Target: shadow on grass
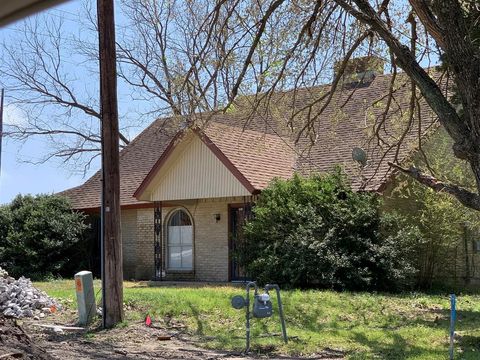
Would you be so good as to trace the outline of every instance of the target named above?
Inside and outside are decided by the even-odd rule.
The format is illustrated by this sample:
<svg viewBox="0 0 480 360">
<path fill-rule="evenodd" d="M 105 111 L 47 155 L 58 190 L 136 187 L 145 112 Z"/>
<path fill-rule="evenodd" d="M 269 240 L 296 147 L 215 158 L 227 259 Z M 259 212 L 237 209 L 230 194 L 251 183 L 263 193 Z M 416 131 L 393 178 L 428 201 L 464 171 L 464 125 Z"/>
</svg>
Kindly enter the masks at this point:
<svg viewBox="0 0 480 360">
<path fill-rule="evenodd" d="M 430 310 L 429 312 L 436 315 L 435 319 L 430 319 L 418 318 L 414 320 L 409 320 L 405 321 L 405 325 L 419 325 L 427 327 L 436 328 L 442 328 L 448 331 L 450 326 L 450 310 L 446 309 L 437 309 L 435 310 Z M 480 330 L 480 312 L 476 311 L 466 310 L 458 310 L 457 313 L 457 320 L 455 326 L 457 331 L 467 331 Z"/>
<path fill-rule="evenodd" d="M 191 302 L 188 302 L 188 305 L 191 311 L 197 325 L 196 335 L 201 335 L 201 336 L 205 335 L 204 332 L 204 326 L 202 321 L 200 318 L 200 313 L 197 308 L 198 307 L 194 306 Z"/>
<path fill-rule="evenodd" d="M 430 309 L 423 311 L 414 310 L 406 317 L 394 312 L 388 315 L 382 315 L 387 320 L 378 321 L 370 319 L 366 319 L 364 316 L 365 309 L 360 309 L 354 317 L 350 320 L 339 320 L 334 318 L 326 322 L 320 321 L 325 315 L 317 311 L 301 307 L 297 307 L 287 313 L 287 322 L 303 329 L 315 332 L 342 330 L 349 330 L 353 331 L 356 327 L 360 326 L 369 328 L 373 330 L 395 330 L 407 327 L 412 327 L 421 326 L 438 329 L 444 329 L 448 331 L 450 324 L 450 309 Z M 465 331 L 480 330 L 480 311 L 466 310 L 457 310 L 456 330 Z"/>
<path fill-rule="evenodd" d="M 298 327 L 315 332 L 319 332 L 326 328 L 326 324 L 324 322 L 323 324 L 318 321 L 323 315 L 318 311 L 313 311 L 310 309 L 300 307 L 296 307 L 290 311 L 286 311 L 286 321 Z"/>
<path fill-rule="evenodd" d="M 456 346 L 462 350 L 462 351 L 465 355 L 470 354 L 475 354 L 476 358 L 478 358 L 478 354 L 480 350 L 480 336 L 469 335 L 467 334 L 465 335 L 457 335 L 456 338 Z"/>
<path fill-rule="evenodd" d="M 387 339 L 383 338 L 382 341 L 368 339 L 364 333 L 360 333 L 353 331 L 353 338 L 357 343 L 362 345 L 370 350 L 370 352 L 382 359 L 395 360 L 400 360 L 414 357 L 425 357 L 439 359 L 445 358 L 447 356 L 447 352 L 410 344 L 400 335 L 394 333 L 386 335 Z M 353 354 L 351 359 L 363 359 L 362 355 L 358 356 Z"/>
<path fill-rule="evenodd" d="M 196 323 L 197 329 L 195 333 L 205 342 L 211 341 L 215 349 L 235 349 L 231 351 L 223 351 L 226 353 L 233 354 L 241 352 L 245 347 L 246 338 L 234 333 L 231 331 L 219 331 L 213 336 L 205 333 L 205 329 L 209 327 L 206 320 L 201 319 L 200 311 L 193 303 L 189 302 L 188 306 Z M 257 356 L 273 355 L 279 359 L 300 359 L 301 357 L 295 357 L 278 354 L 278 344 L 257 343 L 252 343 L 251 350 L 251 354 Z M 269 325 L 264 321 L 258 321 L 258 319 L 252 319 L 251 325 L 258 326 L 258 331 L 264 333 L 260 335 L 256 335 L 252 332 L 251 337 L 251 341 L 265 340 L 270 337 L 273 338 L 281 334 L 269 334 Z M 330 359 L 339 358 L 343 358 L 343 353 L 339 354 L 333 350 L 328 353 Z M 298 343 L 302 341 L 297 338 L 291 338 L 290 341 L 294 341 Z M 325 354 L 328 349 L 326 349 L 319 358 L 326 358 Z M 279 332 L 280 330 L 280 322 L 278 321 Z M 240 332 L 244 335 L 244 329 Z M 215 328 L 211 330 L 215 333 Z"/>
</svg>

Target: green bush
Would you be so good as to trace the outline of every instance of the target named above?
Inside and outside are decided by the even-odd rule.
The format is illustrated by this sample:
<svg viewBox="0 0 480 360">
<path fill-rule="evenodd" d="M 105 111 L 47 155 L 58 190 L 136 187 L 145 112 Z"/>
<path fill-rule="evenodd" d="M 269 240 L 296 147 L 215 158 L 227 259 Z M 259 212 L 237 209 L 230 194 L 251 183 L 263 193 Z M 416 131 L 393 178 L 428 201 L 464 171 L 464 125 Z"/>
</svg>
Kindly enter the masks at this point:
<svg viewBox="0 0 480 360">
<path fill-rule="evenodd" d="M 379 209 L 380 201 L 375 194 L 353 192 L 347 183 L 344 175 L 339 171 L 328 175 L 303 178 L 297 175 L 290 180 L 275 180 L 262 194 L 254 209 L 254 217 L 245 227 L 246 248 L 238 256 L 241 263 L 246 267 L 248 276 L 262 283 L 273 282 L 292 287 L 321 287 L 354 290 L 399 290 L 408 285 L 415 271 L 410 261 L 409 253 L 417 234 L 416 229 L 406 226 L 400 218 L 393 214 L 381 214 Z"/>
<path fill-rule="evenodd" d="M 84 221 L 84 215 L 73 211 L 67 199 L 59 196 L 41 195 L 33 197 L 29 195 L 25 196 L 18 195 L 10 204 L 0 207 L 0 267 L 4 268 L 13 276 L 17 277 L 23 275 L 36 280 L 52 276 L 70 276 L 82 259 L 78 254 L 79 243 L 86 228 Z"/>
</svg>

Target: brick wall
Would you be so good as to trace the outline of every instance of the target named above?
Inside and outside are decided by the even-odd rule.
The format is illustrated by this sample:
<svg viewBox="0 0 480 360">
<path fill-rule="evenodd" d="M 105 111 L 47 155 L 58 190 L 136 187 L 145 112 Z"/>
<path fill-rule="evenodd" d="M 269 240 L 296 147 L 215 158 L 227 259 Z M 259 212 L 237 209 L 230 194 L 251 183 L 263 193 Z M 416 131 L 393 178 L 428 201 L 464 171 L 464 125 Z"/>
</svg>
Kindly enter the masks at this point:
<svg viewBox="0 0 480 360">
<path fill-rule="evenodd" d="M 229 264 L 228 257 L 228 201 L 219 202 L 211 201 L 200 202 L 188 208 L 194 219 L 195 238 L 194 241 L 195 247 L 194 251 L 195 257 L 195 276 L 196 280 L 205 281 L 228 281 L 228 268 Z M 217 222 L 214 218 L 214 214 L 220 214 L 220 220 Z"/>
<path fill-rule="evenodd" d="M 194 200 L 179 204 L 178 206 L 166 207 L 162 208 L 164 248 L 162 253 L 166 255 L 166 237 L 167 231 L 165 223 L 171 213 L 178 208 L 185 208 L 193 219 L 194 227 L 194 272 L 168 272 L 166 256 L 164 256 L 164 269 L 167 269 L 165 280 L 221 281 L 228 281 L 229 265 L 228 224 L 228 203 L 244 203 L 244 198 L 223 198 L 221 199 L 206 199 Z M 124 279 L 151 280 L 154 276 L 154 219 L 153 208 L 146 209 L 126 210 L 122 211 L 122 227 L 124 262 Z M 218 222 L 214 219 L 214 214 L 221 214 Z"/>
<path fill-rule="evenodd" d="M 458 240 L 457 245 L 454 251 L 455 257 L 453 260 L 453 264 L 452 269 L 449 274 L 454 285 L 461 286 L 465 284 L 470 285 L 480 285 L 480 253 L 476 250 L 475 245 L 478 235 L 477 231 L 474 231 L 463 226 L 463 236 Z M 445 268 L 445 264 L 443 263 L 443 267 Z"/>
<path fill-rule="evenodd" d="M 137 233 L 136 250 L 136 265 L 135 278 L 139 280 L 149 280 L 153 279 L 155 270 L 154 267 L 154 213 L 152 208 L 147 209 L 138 209 L 136 213 L 137 215 Z"/>
<path fill-rule="evenodd" d="M 122 238 L 123 262 L 123 271 L 125 280 L 151 280 L 154 275 L 154 244 L 153 221 L 153 208 L 148 209 L 136 209 L 122 210 L 121 216 Z"/>
<path fill-rule="evenodd" d="M 136 275 L 135 273 L 136 263 L 136 253 L 135 246 L 137 235 L 137 210 L 121 210 L 121 222 L 122 240 L 123 262 L 123 275 L 125 280 L 134 279 Z"/>
</svg>

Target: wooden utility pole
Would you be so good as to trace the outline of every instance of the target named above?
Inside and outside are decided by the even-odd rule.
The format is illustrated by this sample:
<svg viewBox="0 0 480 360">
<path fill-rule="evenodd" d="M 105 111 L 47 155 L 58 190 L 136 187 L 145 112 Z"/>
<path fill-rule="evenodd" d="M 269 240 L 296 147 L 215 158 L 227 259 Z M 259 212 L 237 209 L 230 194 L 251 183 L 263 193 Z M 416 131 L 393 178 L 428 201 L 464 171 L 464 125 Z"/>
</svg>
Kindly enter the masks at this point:
<svg viewBox="0 0 480 360">
<path fill-rule="evenodd" d="M 122 258 L 122 245 L 120 219 L 120 190 L 119 167 L 119 135 L 117 97 L 115 32 L 114 19 L 114 0 L 97 0 L 97 15 L 99 38 L 100 79 L 100 97 L 102 124 L 102 249 L 102 274 L 103 328 L 111 327 L 123 320 L 123 281 Z"/>
</svg>

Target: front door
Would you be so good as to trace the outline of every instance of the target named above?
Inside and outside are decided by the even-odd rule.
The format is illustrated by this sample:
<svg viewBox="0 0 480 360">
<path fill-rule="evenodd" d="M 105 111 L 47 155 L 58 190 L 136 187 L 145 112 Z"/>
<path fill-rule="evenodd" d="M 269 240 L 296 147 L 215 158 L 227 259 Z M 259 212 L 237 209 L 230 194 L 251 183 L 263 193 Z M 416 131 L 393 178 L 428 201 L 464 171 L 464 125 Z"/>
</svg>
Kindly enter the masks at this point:
<svg viewBox="0 0 480 360">
<path fill-rule="evenodd" d="M 251 215 L 251 204 L 244 204 L 238 205 L 234 205 L 230 205 L 229 216 L 229 245 L 230 267 L 229 272 L 231 281 L 246 281 L 247 278 L 244 267 L 239 265 L 238 256 L 242 257 L 246 251 L 243 227 Z"/>
</svg>

